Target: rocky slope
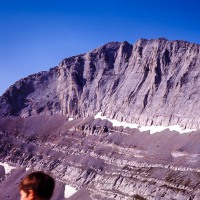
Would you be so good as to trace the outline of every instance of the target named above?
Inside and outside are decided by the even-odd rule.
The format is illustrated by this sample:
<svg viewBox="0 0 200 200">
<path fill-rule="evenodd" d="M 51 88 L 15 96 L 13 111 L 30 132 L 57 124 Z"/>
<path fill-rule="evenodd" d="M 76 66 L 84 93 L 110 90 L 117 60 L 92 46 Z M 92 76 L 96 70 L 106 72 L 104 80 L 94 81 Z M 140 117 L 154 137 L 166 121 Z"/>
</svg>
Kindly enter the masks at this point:
<svg viewBox="0 0 200 200">
<path fill-rule="evenodd" d="M 182 41 L 169 41 L 163 38 L 153 40 L 140 39 L 133 45 L 126 42 L 121 43 L 117 42 L 109 43 L 88 53 L 65 59 L 56 67 L 51 69 L 47 72 L 43 72 L 36 74 L 30 76 L 17 82 L 6 91 L 0 98 L 0 117 L 13 116 L 19 116 L 26 117 L 39 114 L 63 114 L 70 117 L 82 117 L 93 116 L 100 111 L 108 117 L 117 119 L 121 121 L 136 123 L 143 125 L 171 125 L 178 124 L 184 128 L 191 128 L 198 129 L 200 126 L 200 103 L 199 99 L 200 91 L 200 58 L 200 45 Z"/>
<path fill-rule="evenodd" d="M 199 45 L 181 41 L 171 41 L 161 38 L 156 40 L 139 39 L 134 45 L 125 42 L 121 43 L 115 42 L 107 44 L 88 53 L 65 59 L 56 67 L 46 72 L 41 72 L 20 80 L 10 87 L 0 98 L 0 162 L 4 162 L 16 167 L 9 175 L 5 175 L 4 167 L 0 166 L 0 199 L 16 200 L 19 196 L 17 189 L 18 180 L 26 173 L 25 168 L 36 170 L 50 171 L 59 183 L 56 195 L 52 200 L 64 200 L 64 185 L 68 184 L 75 187 L 79 191 L 69 200 L 123 200 L 158 200 L 162 199 L 189 200 L 200 200 L 200 150 L 199 146 L 200 108 L 199 98 L 200 92 L 200 62 Z M 119 120 L 144 125 L 179 125 L 183 128 L 192 128 L 198 130 L 180 135 L 178 132 L 166 130 L 152 135 L 148 131 L 141 132 L 137 129 L 118 127 L 113 127 L 112 123 L 107 120 L 95 119 L 94 117 L 99 111 L 105 116 Z M 75 119 L 70 121 L 70 117 Z"/>
<path fill-rule="evenodd" d="M 31 173 L 31 171 L 27 171 L 25 170 L 27 169 L 19 167 L 21 168 L 14 169 L 7 175 L 4 174 L 3 180 L 0 181 L 0 199 L 3 200 L 5 199 L 10 200 L 16 200 L 20 199 L 20 195 L 18 190 L 18 186 L 22 179 L 24 177 L 29 173 Z M 55 191 L 56 191 L 53 195 L 52 200 L 64 200 L 64 184 L 57 181 L 56 182 Z"/>
<path fill-rule="evenodd" d="M 199 182 L 200 170 L 199 131 L 181 135 L 176 132 L 165 131 L 151 135 L 147 132 L 140 133 L 137 129 L 121 128 L 114 128 L 109 121 L 91 118 L 79 119 L 68 121 L 65 116 L 59 115 L 45 116 L 41 115 L 30 117 L 25 119 L 20 117 L 8 118 L 0 120 L 0 141 L 1 145 L 0 154 L 0 160 L 11 164 L 17 167 L 30 167 L 36 170 L 41 170 L 50 171 L 56 179 L 66 184 L 70 184 L 78 189 L 78 193 L 69 198 L 72 200 L 79 199 L 85 195 L 89 195 L 83 199 L 110 200 L 114 199 L 119 200 L 147 199 L 152 200 L 167 199 L 188 200 L 198 200 L 200 197 L 200 180 Z M 8 200 L 13 200 L 17 197 L 9 196 L 6 192 L 6 183 L 1 183 L 0 189 Z M 17 178 L 13 178 L 14 182 L 10 184 L 10 188 L 16 187 Z M 60 197 L 54 200 L 63 200 L 63 195 Z M 55 193 L 59 196 L 58 189 Z"/>
</svg>

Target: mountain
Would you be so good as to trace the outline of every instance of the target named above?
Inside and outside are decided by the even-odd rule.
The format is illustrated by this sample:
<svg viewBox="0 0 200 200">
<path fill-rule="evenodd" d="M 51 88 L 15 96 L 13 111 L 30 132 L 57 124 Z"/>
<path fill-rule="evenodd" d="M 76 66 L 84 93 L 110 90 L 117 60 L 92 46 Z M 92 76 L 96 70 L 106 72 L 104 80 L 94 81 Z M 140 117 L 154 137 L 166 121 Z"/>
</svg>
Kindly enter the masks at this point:
<svg viewBox="0 0 200 200">
<path fill-rule="evenodd" d="M 0 162 L 7 163 L 17 168 L 6 175 L 4 168 L 0 165 L 0 199 L 16 200 L 19 196 L 16 186 L 23 175 L 27 173 L 26 169 L 49 171 L 58 182 L 58 189 L 53 200 L 64 200 L 64 185 L 70 185 L 79 190 L 68 199 L 73 200 L 134 200 L 158 200 L 162 199 L 189 200 L 200 200 L 200 154 L 199 119 L 200 111 L 199 106 L 200 62 L 199 45 L 183 41 L 169 41 L 163 38 L 152 40 L 140 39 L 133 46 L 127 42 L 120 43 L 116 42 L 109 43 L 88 53 L 64 59 L 59 65 L 47 71 L 34 74 L 18 81 L 7 90 L 0 98 Z M 148 126 L 157 125 L 167 126 L 178 125 L 183 128 L 197 129 L 188 133 L 181 134 L 176 131 L 165 130 L 151 135 L 149 131 L 140 131 L 139 126 L 144 125 Z M 108 118 L 131 123 L 137 123 L 139 128 L 114 127 L 110 120 L 97 118 L 99 112 Z"/>
<path fill-rule="evenodd" d="M 163 38 L 153 40 L 140 39 L 133 45 L 126 42 L 121 43 L 117 42 L 109 43 L 88 53 L 64 59 L 57 67 L 51 69 L 47 72 L 41 72 L 20 80 L 10 87 L 0 98 L 0 117 L 13 116 L 18 116 L 27 117 L 39 114 L 63 114 L 68 117 L 72 117 L 76 118 L 81 117 L 93 116 L 98 112 L 102 112 L 105 116 L 122 121 L 144 125 L 179 125 L 184 128 L 189 128 L 198 129 L 200 126 L 200 103 L 199 99 L 200 89 L 200 72 L 199 68 L 200 62 L 199 45 L 183 41 L 169 41 Z"/>
</svg>

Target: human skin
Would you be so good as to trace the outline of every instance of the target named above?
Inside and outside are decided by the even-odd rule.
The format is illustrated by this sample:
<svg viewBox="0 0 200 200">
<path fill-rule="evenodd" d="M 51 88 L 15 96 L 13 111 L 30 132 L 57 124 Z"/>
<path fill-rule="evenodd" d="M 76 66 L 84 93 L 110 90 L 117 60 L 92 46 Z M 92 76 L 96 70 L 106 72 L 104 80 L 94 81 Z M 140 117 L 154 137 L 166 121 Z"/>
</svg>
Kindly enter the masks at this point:
<svg viewBox="0 0 200 200">
<path fill-rule="evenodd" d="M 34 200 L 34 195 L 32 190 L 29 191 L 29 194 L 28 194 L 22 190 L 20 190 L 20 198 L 21 196 L 20 200 Z"/>
</svg>

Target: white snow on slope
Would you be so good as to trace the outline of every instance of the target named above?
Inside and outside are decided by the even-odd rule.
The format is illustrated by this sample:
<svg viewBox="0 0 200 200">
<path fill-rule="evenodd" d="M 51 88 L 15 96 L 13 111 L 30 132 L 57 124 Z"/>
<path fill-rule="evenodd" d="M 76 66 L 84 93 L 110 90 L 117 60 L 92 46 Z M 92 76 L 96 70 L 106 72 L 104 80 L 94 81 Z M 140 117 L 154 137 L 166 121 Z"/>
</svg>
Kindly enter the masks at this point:
<svg viewBox="0 0 200 200">
<path fill-rule="evenodd" d="M 7 174 L 11 171 L 11 170 L 15 168 L 15 167 L 10 166 L 9 164 L 0 162 L 0 166 L 1 165 L 4 167 L 6 175 Z"/>
<path fill-rule="evenodd" d="M 132 128 L 136 128 L 140 130 L 141 132 L 150 130 L 150 134 L 155 134 L 153 133 L 164 131 L 162 130 L 169 129 L 171 131 L 176 131 L 180 133 L 185 133 L 194 131 L 197 129 L 183 129 L 177 125 L 165 127 L 166 126 L 141 126 L 138 124 L 133 124 L 124 122 L 120 122 L 116 120 L 110 119 L 106 117 L 101 115 L 101 112 L 100 112 L 95 115 L 95 119 L 99 118 L 103 120 L 103 119 L 107 119 L 108 121 L 112 122 L 113 126 L 119 127 L 119 126 Z"/>
<path fill-rule="evenodd" d="M 71 196 L 75 193 L 77 192 L 76 188 L 72 187 L 69 185 L 65 185 L 65 189 L 64 196 L 65 198 L 69 198 Z"/>
</svg>

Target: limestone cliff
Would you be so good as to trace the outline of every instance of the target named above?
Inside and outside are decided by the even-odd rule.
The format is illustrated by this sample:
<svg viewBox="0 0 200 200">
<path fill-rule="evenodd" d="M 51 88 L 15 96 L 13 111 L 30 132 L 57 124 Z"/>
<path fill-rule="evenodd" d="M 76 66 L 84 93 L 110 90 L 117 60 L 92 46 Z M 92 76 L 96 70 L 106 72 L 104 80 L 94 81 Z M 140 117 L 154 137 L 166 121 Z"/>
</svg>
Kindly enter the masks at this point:
<svg viewBox="0 0 200 200">
<path fill-rule="evenodd" d="M 182 41 L 169 41 L 163 38 L 154 40 L 139 39 L 134 45 L 124 42 L 123 43 L 115 42 L 109 43 L 88 53 L 64 59 L 57 67 L 51 69 L 47 72 L 42 72 L 30 76 L 17 82 L 8 89 L 0 98 L 0 117 L 13 116 L 21 116 L 26 117 L 39 114 L 63 114 L 69 117 L 80 117 L 93 116 L 100 111 L 108 117 L 124 121 L 136 123 L 143 125 L 172 125 L 177 124 L 185 128 L 200 128 L 200 103 L 199 99 L 200 91 L 200 45 Z"/>
</svg>

